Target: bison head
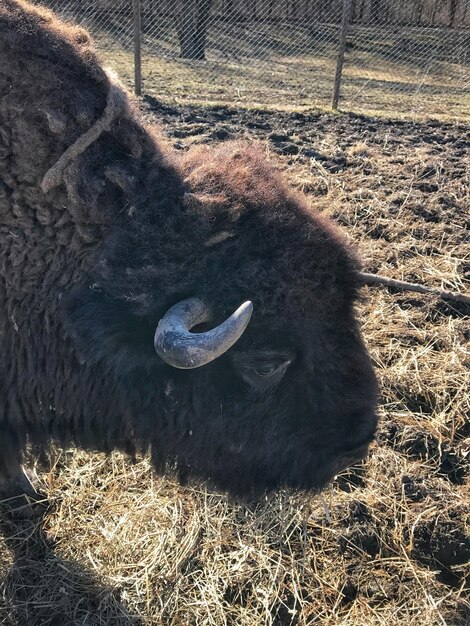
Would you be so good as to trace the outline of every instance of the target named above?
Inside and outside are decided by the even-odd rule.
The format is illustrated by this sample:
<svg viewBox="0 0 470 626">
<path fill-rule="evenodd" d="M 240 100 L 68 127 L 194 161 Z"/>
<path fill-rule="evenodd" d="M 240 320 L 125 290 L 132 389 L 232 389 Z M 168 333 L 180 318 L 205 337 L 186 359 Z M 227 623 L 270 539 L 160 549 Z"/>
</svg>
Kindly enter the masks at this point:
<svg viewBox="0 0 470 626">
<path fill-rule="evenodd" d="M 268 491 L 283 485 L 303 489 L 321 489 L 340 469 L 364 456 L 375 431 L 376 380 L 359 331 L 354 308 L 358 290 L 357 261 L 348 247 L 326 220 L 313 213 L 298 196 L 290 192 L 256 151 L 236 143 L 215 148 L 191 150 L 181 163 L 147 177 L 133 203 L 113 226 L 95 264 L 90 269 L 88 285 L 76 286 L 66 301 L 67 326 L 79 355 L 107 384 L 106 392 L 118 396 L 133 438 L 144 448 L 150 444 L 155 467 L 162 471 L 170 465 L 178 467 L 180 476 L 203 478 L 232 493 L 244 495 Z"/>
</svg>

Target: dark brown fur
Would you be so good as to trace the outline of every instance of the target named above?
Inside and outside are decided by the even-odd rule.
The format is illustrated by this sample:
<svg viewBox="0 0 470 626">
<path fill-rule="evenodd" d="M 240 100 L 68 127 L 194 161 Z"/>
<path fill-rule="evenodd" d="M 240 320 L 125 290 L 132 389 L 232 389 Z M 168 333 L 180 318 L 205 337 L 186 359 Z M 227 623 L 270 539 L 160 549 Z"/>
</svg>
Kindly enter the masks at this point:
<svg viewBox="0 0 470 626">
<path fill-rule="evenodd" d="M 375 381 L 357 329 L 353 305 L 356 292 L 356 260 L 330 224 L 310 210 L 301 198 L 291 192 L 255 148 L 238 142 L 192 150 L 181 160 L 166 152 L 155 133 L 143 125 L 132 105 L 114 120 L 113 126 L 66 167 L 62 184 L 45 194 L 40 188 L 44 174 L 103 113 L 111 80 L 98 63 L 85 31 L 60 23 L 52 14 L 19 1 L 3 0 L 0 4 L 0 336 L 2 359 L 0 370 L 0 475 L 15 475 L 28 440 L 41 446 L 50 441 L 106 450 L 151 447 L 157 469 L 175 461 L 183 472 L 212 479 L 234 493 L 273 488 L 284 483 L 302 487 L 321 487 L 355 446 L 370 441 L 375 427 Z M 158 361 L 151 342 L 157 321 L 172 303 L 196 294 L 210 302 L 220 321 L 245 299 L 253 299 L 255 314 L 244 336 L 227 355 L 198 371 L 178 372 Z M 268 347 L 297 353 L 284 385 L 269 396 L 247 392 L 237 369 L 246 354 Z"/>
</svg>

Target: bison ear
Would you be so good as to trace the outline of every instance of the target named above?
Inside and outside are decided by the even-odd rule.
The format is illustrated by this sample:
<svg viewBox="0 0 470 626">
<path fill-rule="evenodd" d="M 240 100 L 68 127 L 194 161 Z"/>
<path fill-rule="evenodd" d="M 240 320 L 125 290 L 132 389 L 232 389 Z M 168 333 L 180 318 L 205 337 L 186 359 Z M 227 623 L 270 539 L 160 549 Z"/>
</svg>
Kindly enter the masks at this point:
<svg viewBox="0 0 470 626">
<path fill-rule="evenodd" d="M 94 285 L 77 287 L 64 298 L 63 310 L 65 330 L 71 338 L 81 360 L 91 364 L 103 361 L 122 372 L 141 366 L 155 365 L 155 354 L 153 346 L 153 337 L 155 325 L 132 312 L 131 303 L 111 297 Z"/>
</svg>

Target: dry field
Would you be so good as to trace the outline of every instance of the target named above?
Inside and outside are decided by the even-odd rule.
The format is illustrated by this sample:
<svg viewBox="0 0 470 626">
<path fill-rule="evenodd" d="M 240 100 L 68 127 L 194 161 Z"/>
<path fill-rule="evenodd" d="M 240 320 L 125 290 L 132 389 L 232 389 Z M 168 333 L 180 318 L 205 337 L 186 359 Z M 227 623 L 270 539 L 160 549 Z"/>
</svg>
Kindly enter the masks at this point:
<svg viewBox="0 0 470 626">
<path fill-rule="evenodd" d="M 330 110 L 338 51 L 340 20 L 304 22 L 222 19 L 214 14 L 208 24 L 205 61 L 188 61 L 181 58 L 175 17 L 152 12 L 159 2 L 142 2 L 142 68 L 143 92 L 169 104 L 204 105 L 220 105 L 289 111 Z M 364 25 L 357 23 L 349 27 L 339 107 L 345 111 L 375 116 L 402 117 L 418 121 L 430 118 L 470 122 L 470 31 L 467 23 L 459 23 L 456 28 L 414 26 L 395 23 Z M 32 0 L 58 12 L 64 20 L 79 22 L 92 33 L 103 61 L 115 69 L 128 85 L 132 87 L 134 78 L 133 23 L 128 1 L 116 0 L 115 11 L 94 11 L 92 2 L 70 2 L 66 0 Z"/>
<path fill-rule="evenodd" d="M 176 103 L 268 108 L 287 111 L 330 108 L 338 49 L 338 27 L 333 25 L 306 26 L 220 23 L 209 28 L 206 61 L 189 61 L 178 58 L 179 45 L 173 22 L 154 20 L 143 34 L 142 57 L 143 92 L 169 103 Z M 343 73 L 340 108 L 347 111 L 377 116 L 403 116 L 417 121 L 431 117 L 443 120 L 470 120 L 470 33 L 462 29 L 401 28 L 390 25 L 383 28 L 353 28 L 349 36 Z M 101 26 L 92 28 L 103 57 L 129 84 L 133 84 L 133 57 L 130 33 L 118 34 L 118 24 L 110 24 L 105 32 Z"/>
<path fill-rule="evenodd" d="M 365 289 L 358 314 L 381 381 L 380 431 L 367 463 L 339 477 L 322 498 L 306 494 L 280 493 L 258 503 L 239 504 L 197 485 L 182 488 L 173 479 L 154 477 L 145 458 L 133 464 L 121 455 L 102 456 L 73 451 L 52 453 L 50 469 L 37 468 L 51 505 L 41 520 L 13 521 L 5 515 L 0 517 L 0 625 L 5 626 L 131 625 L 150 626 L 259 626 L 464 626 L 470 623 L 470 494 L 467 481 L 470 449 L 469 402 L 469 308 L 416 294 L 393 293 L 382 288 Z M 358 248 L 367 270 L 451 290 L 467 290 L 470 265 L 469 232 L 469 126 L 439 122 L 408 122 L 350 116 L 233 110 L 223 106 L 209 108 L 161 105 L 149 97 L 144 102 L 147 117 L 160 123 L 171 144 L 182 150 L 192 143 L 221 141 L 242 136 L 264 142 L 267 156 L 277 163 L 294 186 L 303 190 L 318 209 L 330 215 Z"/>
</svg>

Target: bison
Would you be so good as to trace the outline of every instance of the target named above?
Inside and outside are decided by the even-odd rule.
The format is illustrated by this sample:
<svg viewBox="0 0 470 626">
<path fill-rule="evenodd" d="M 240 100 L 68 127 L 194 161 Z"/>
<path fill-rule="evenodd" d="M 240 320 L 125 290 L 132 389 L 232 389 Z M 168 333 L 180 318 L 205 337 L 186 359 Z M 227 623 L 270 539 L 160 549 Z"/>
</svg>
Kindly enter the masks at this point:
<svg viewBox="0 0 470 626">
<path fill-rule="evenodd" d="M 360 286 L 357 257 L 330 222 L 313 211 L 302 197 L 288 188 L 256 147 L 239 141 L 174 153 L 132 103 L 114 76 L 99 64 L 88 35 L 83 29 L 60 22 L 52 13 L 18 0 L 2 0 L 0 7 L 0 412 L 0 472 L 3 495 L 28 490 L 21 468 L 27 445 L 44 451 L 51 442 L 97 450 L 150 451 L 156 472 L 176 471 L 182 479 L 203 480 L 231 494 L 250 497 L 284 486 L 304 490 L 320 490 L 338 471 L 364 456 L 376 430 L 376 377 L 359 331 L 355 308 Z"/>
</svg>

